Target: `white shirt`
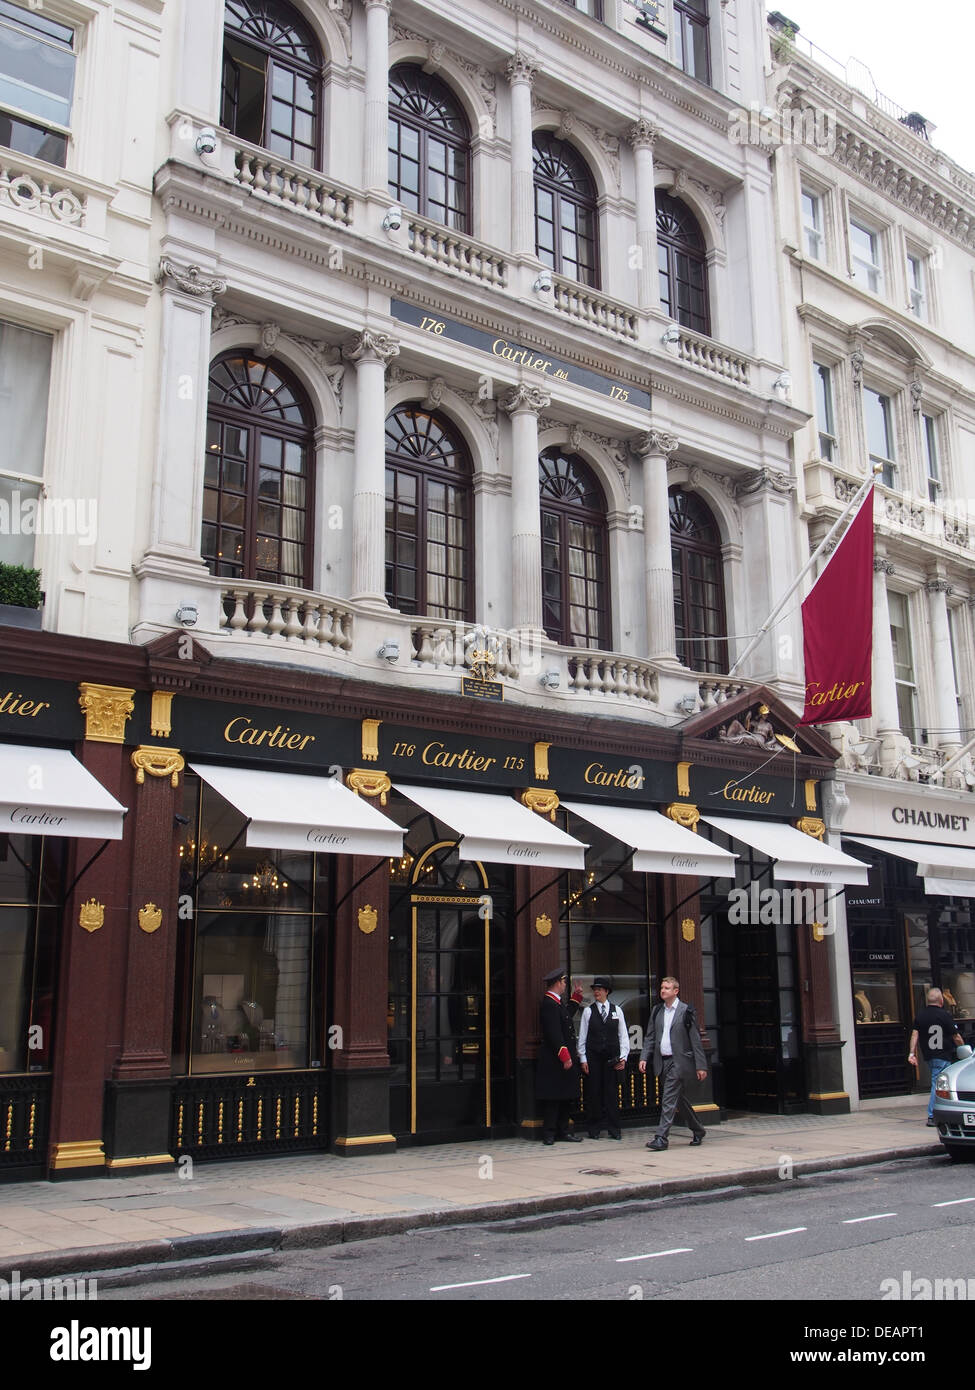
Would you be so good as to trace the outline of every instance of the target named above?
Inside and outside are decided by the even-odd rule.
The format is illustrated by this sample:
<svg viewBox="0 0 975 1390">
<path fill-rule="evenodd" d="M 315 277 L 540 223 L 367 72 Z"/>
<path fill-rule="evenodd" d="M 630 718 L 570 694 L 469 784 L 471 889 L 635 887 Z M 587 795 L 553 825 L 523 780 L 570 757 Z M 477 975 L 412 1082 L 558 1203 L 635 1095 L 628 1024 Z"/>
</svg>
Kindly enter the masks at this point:
<svg viewBox="0 0 975 1390">
<path fill-rule="evenodd" d="M 617 1005 L 613 1005 L 606 1000 L 607 1018 L 610 1010 L 615 1007 L 616 1011 L 619 1037 L 619 1060 L 624 1060 L 628 1057 L 630 1048 L 629 1036 L 622 1009 Z M 587 1062 L 586 1045 L 591 1014 L 594 1009 L 599 1009 L 595 1002 L 583 1011 L 580 1027 L 578 1046 L 578 1055 L 581 1062 Z"/>
<path fill-rule="evenodd" d="M 673 1056 L 673 1050 L 671 1040 L 671 1030 L 676 1013 L 677 1005 L 680 1001 L 676 997 L 672 1005 L 665 1005 L 663 1019 L 663 1029 L 660 1046 L 661 1056 Z"/>
</svg>

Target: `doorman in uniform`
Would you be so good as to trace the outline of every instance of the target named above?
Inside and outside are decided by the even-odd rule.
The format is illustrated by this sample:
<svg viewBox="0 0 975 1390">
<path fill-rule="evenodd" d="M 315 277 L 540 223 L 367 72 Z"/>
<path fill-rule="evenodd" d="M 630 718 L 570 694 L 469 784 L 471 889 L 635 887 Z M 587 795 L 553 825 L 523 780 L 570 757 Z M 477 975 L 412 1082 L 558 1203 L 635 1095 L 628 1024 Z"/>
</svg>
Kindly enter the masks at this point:
<svg viewBox="0 0 975 1390">
<path fill-rule="evenodd" d="M 622 1010 L 608 1000 L 613 987 L 608 977 L 596 976 L 592 985 L 594 1003 L 583 1010 L 580 1027 L 578 1054 L 584 1076 L 586 1120 L 590 1139 L 598 1139 L 604 1124 L 611 1139 L 621 1140 L 618 1088 L 619 1073 L 624 1072 L 629 1051 L 629 1037 Z"/>
<path fill-rule="evenodd" d="M 536 1065 L 536 1097 L 542 1104 L 543 1138 L 545 1145 L 555 1144 L 556 1139 L 566 1142 L 582 1142 L 581 1137 L 570 1132 L 569 1119 L 572 1103 L 578 1093 L 579 1075 L 575 1060 L 575 1039 L 568 1011 L 563 999 L 567 984 L 567 973 L 557 968 L 545 976 L 546 992 L 540 1004 L 540 1026 L 541 1038 Z"/>
</svg>

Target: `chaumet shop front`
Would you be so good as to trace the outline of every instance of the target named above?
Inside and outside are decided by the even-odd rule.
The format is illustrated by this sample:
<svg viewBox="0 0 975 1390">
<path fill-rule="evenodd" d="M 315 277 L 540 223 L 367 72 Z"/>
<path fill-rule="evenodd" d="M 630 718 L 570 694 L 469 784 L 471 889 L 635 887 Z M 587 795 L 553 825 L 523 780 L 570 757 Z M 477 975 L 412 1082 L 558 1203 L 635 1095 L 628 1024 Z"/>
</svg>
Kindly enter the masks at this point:
<svg viewBox="0 0 975 1390">
<path fill-rule="evenodd" d="M 676 733 L 430 693 L 419 715 L 413 693 L 212 658 L 196 643 L 193 663 L 179 659 L 174 638 L 99 654 L 98 669 L 116 678 L 81 691 L 94 660 L 45 633 L 36 639 L 61 652 L 62 680 L 5 670 L 18 700 L 50 698 L 60 752 L 98 773 L 122 839 L 44 837 L 45 865 L 32 871 L 34 921 L 51 909 L 31 960 L 4 958 L 4 985 L 27 1020 L 50 1016 L 50 1053 L 36 1061 L 12 1052 L 0 1084 L 0 1103 L 43 1074 L 50 1099 L 46 1130 L 37 1113 L 29 1152 L 16 1136 L 3 1155 L 11 1175 L 121 1173 L 170 1166 L 181 1153 L 204 1158 L 310 1150 L 369 1154 L 405 1143 L 538 1132 L 533 1086 L 542 976 L 558 962 L 587 990 L 595 973 L 610 973 L 631 1030 L 632 1054 L 621 1083 L 624 1116 L 647 1124 L 657 1106 L 652 1081 L 638 1073 L 638 1048 L 662 974 L 677 974 L 703 1020 L 713 1073 L 694 1101 L 718 1119 L 723 1108 L 820 1108 L 837 1104 L 827 950 L 811 928 L 729 930 L 722 917 L 733 882 L 824 874 L 821 844 L 794 826 L 819 819 L 819 785 L 832 760 L 813 734 L 767 778 L 768 751 L 725 744 L 715 710 Z M 22 752 L 12 739 L 0 748 L 6 767 Z M 40 836 L 14 849 L 28 865 Z M 792 717 L 766 697 L 783 732 Z"/>
<path fill-rule="evenodd" d="M 843 848 L 869 864 L 869 883 L 845 891 L 859 1090 L 864 1098 L 903 1094 L 930 1086 L 926 1066 L 916 1074 L 907 1061 L 911 1023 L 931 987 L 941 988 L 946 1006 L 966 1042 L 975 1042 L 975 803 L 970 794 L 846 773 L 844 780 L 849 806 L 842 819 Z"/>
</svg>

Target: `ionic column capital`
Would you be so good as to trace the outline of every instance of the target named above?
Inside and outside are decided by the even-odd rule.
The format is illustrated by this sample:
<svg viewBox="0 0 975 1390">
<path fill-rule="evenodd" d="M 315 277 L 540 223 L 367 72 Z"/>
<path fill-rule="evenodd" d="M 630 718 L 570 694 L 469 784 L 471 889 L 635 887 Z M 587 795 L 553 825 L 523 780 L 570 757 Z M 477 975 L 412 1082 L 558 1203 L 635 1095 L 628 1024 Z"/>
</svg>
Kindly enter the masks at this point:
<svg viewBox="0 0 975 1390">
<path fill-rule="evenodd" d="M 873 567 L 875 573 L 882 573 L 888 575 L 892 575 L 896 572 L 893 563 L 884 557 L 875 557 Z"/>
<path fill-rule="evenodd" d="M 926 591 L 930 594 L 942 594 L 949 596 L 954 592 L 951 585 L 945 578 L 932 578 L 926 584 Z"/>
</svg>

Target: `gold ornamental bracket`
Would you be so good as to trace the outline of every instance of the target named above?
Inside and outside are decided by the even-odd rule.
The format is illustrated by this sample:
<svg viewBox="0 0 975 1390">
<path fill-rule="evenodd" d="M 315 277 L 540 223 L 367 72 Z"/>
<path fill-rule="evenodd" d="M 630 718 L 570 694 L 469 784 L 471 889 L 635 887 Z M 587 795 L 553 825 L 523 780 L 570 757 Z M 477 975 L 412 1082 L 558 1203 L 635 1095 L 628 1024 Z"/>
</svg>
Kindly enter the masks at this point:
<svg viewBox="0 0 975 1390">
<path fill-rule="evenodd" d="M 93 897 L 81 904 L 79 912 L 79 926 L 87 932 L 92 933 L 98 930 L 104 925 L 105 905 Z"/>
<path fill-rule="evenodd" d="M 79 685 L 79 704 L 86 720 L 85 740 L 123 744 L 126 723 L 134 709 L 134 690 L 82 681 Z"/>
<path fill-rule="evenodd" d="M 388 794 L 391 789 L 391 780 L 386 772 L 377 770 L 361 769 L 353 769 L 347 775 L 345 780 L 346 786 L 356 794 L 369 798 L 379 798 L 381 807 L 386 805 Z"/>
<path fill-rule="evenodd" d="M 824 821 L 816 817 L 809 816 L 805 816 L 795 822 L 795 828 L 807 835 L 820 841 L 824 840 L 825 832 L 825 826 Z"/>
<path fill-rule="evenodd" d="M 555 813 L 560 803 L 558 794 L 554 790 L 543 788 L 531 787 L 522 792 L 520 798 L 522 804 L 530 810 L 542 816 L 546 816 L 554 822 L 555 818 Z"/>
<path fill-rule="evenodd" d="M 179 750 L 143 745 L 132 753 L 130 761 L 136 773 L 136 782 L 140 785 L 144 784 L 146 773 L 155 778 L 169 777 L 174 788 L 179 786 L 179 775 L 185 767 L 185 761 Z"/>
<path fill-rule="evenodd" d="M 162 910 L 152 902 L 148 902 L 138 911 L 138 921 L 140 929 L 147 934 L 152 934 L 158 929 L 162 921 Z"/>
<path fill-rule="evenodd" d="M 378 732 L 383 720 L 368 718 L 364 718 L 361 722 L 361 757 L 364 762 L 376 762 L 379 756 L 378 741 Z"/>
<path fill-rule="evenodd" d="M 806 779 L 804 782 L 805 800 L 805 810 L 811 813 L 815 813 L 817 809 L 816 798 L 816 789 L 818 785 L 818 779 Z"/>
<path fill-rule="evenodd" d="M 551 746 L 550 742 L 541 742 L 537 741 L 534 745 L 534 775 L 537 781 L 547 781 L 549 777 L 548 751 Z"/>
<path fill-rule="evenodd" d="M 692 762 L 677 762 L 677 796 L 690 797 L 689 770 L 692 765 Z"/>
<path fill-rule="evenodd" d="M 668 805 L 664 811 L 665 815 L 679 825 L 696 833 L 698 824 L 700 820 L 700 811 L 695 805 L 675 802 Z"/>
<path fill-rule="evenodd" d="M 170 691 L 153 690 L 151 701 L 150 730 L 153 737 L 171 738 L 172 728 L 172 702 L 175 694 Z"/>
</svg>

